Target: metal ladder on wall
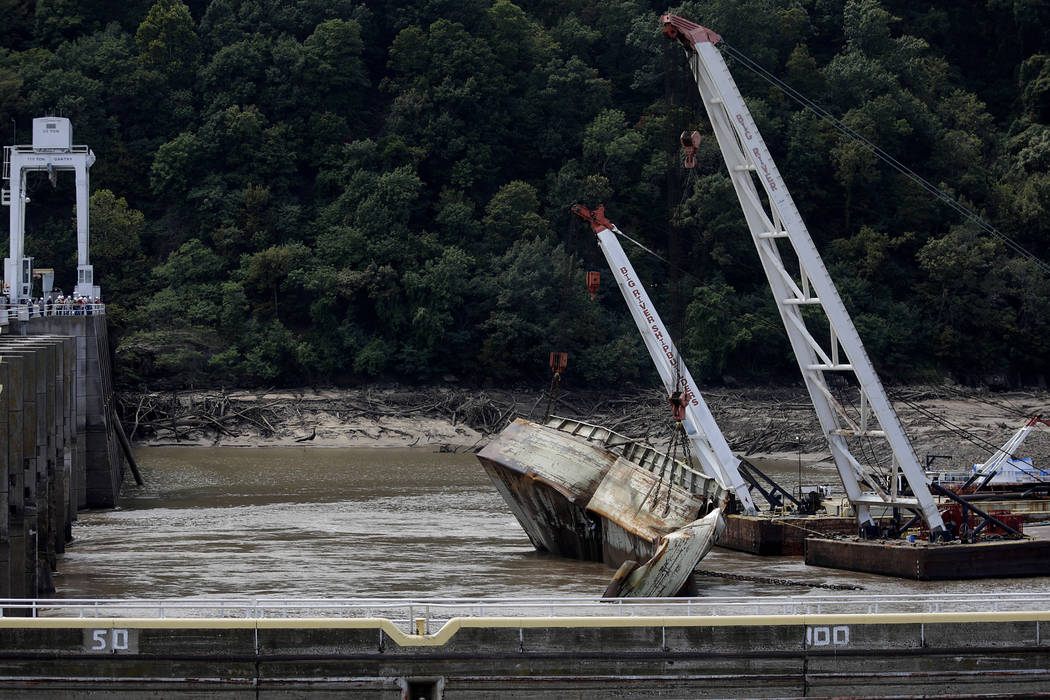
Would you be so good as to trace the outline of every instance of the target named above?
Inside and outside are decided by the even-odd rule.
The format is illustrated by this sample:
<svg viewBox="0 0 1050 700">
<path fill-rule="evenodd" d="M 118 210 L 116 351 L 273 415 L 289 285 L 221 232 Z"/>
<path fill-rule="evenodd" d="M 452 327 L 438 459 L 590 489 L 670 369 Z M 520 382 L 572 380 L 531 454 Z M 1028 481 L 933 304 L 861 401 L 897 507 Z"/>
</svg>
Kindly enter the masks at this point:
<svg viewBox="0 0 1050 700">
<path fill-rule="evenodd" d="M 10 170 L 11 154 L 13 146 L 4 146 L 3 171 L 3 188 L 0 192 L 0 205 L 5 206 L 10 206 L 11 202 Z"/>
</svg>

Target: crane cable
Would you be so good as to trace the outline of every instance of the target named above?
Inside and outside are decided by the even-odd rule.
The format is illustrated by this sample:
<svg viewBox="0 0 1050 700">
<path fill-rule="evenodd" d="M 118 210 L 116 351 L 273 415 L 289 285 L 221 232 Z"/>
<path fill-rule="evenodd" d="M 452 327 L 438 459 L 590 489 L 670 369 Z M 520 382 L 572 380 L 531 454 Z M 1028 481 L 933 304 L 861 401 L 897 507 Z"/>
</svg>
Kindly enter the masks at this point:
<svg viewBox="0 0 1050 700">
<path fill-rule="evenodd" d="M 984 220 L 974 212 L 900 162 L 868 139 L 836 118 L 823 108 L 727 43 L 723 40 L 719 45 L 723 51 L 737 60 L 747 68 L 843 134 L 857 142 L 893 168 L 952 209 L 975 224 L 986 233 L 997 238 L 1015 252 L 1032 262 L 1045 273 L 1050 274 L 1050 266 L 1020 244 Z M 907 400 L 902 400 L 905 404 L 978 446 L 998 452 L 1002 449 L 978 437 Z M 621 231 L 615 233 L 669 266 L 699 281 L 697 277 Z M 689 187 L 684 187 L 679 201 L 672 215 L 679 215 Z M 878 469 L 885 474 L 885 470 L 878 463 L 876 452 L 871 445 L 866 445 L 871 452 Z M 759 321 L 775 327 L 763 318 L 755 317 Z"/>
<path fill-rule="evenodd" d="M 963 392 L 947 386 L 947 390 L 955 395 L 970 399 L 1006 411 L 1020 418 L 1027 419 L 1035 415 L 1039 415 L 1050 411 L 1050 409 L 1044 409 L 1031 412 L 1009 405 L 1001 401 L 995 401 L 985 398 L 979 398 L 967 397 Z"/>
<path fill-rule="evenodd" d="M 744 66 L 848 137 L 859 143 L 890 166 L 955 211 L 978 226 L 984 232 L 997 238 L 1014 251 L 1037 266 L 1046 274 L 1050 275 L 1050 265 L 1020 244 L 984 220 L 977 214 L 903 164 L 859 133 L 833 116 L 826 110 L 746 56 L 723 40 L 719 45 L 724 52 L 741 62 Z"/>
<path fill-rule="evenodd" d="M 953 433 L 959 437 L 983 449 L 998 451 L 1000 447 L 986 440 L 967 430 L 961 426 L 910 400 L 896 395 L 893 399 L 902 403 L 918 413 Z"/>
<path fill-rule="evenodd" d="M 864 457 L 868 460 L 868 464 L 882 477 L 888 480 L 893 477 L 890 473 L 890 468 L 885 465 L 874 444 L 871 436 L 865 436 L 858 439 L 862 451 L 865 451 Z M 850 408 L 857 416 L 861 415 L 861 411 L 853 401 L 852 397 L 844 390 L 839 390 L 837 392 L 839 404 L 848 404 Z M 826 381 L 829 391 L 837 391 Z M 863 388 L 858 386 L 859 392 L 864 392 Z"/>
<path fill-rule="evenodd" d="M 909 400 L 898 396 L 894 399 L 901 402 L 910 408 L 966 440 L 982 448 L 991 450 L 993 455 L 1002 454 L 1007 458 L 1013 458 L 1014 455 L 1004 450 L 1002 446 L 996 445 L 972 433 L 943 417 Z M 1037 475 L 1025 469 L 1020 469 L 1036 481 L 1042 483 L 1050 483 L 1050 480 L 1042 479 Z"/>
<path fill-rule="evenodd" d="M 906 405 L 927 418 L 946 428 L 951 432 L 981 448 L 991 450 L 993 454 L 1001 451 L 1001 447 L 993 444 L 981 438 L 963 428 L 901 396 L 897 395 L 892 398 Z M 701 279 L 691 272 L 680 267 L 633 238 L 616 229 L 616 234 L 667 265 L 676 267 L 687 276 L 699 282 L 704 283 Z M 870 450 L 870 462 L 884 477 L 889 475 L 868 437 L 866 442 L 862 442 L 862 449 Z M 782 330 L 781 326 L 774 324 L 766 319 L 759 316 L 754 316 L 758 323 L 778 332 Z M 840 392 L 839 399 L 846 398 L 852 409 L 857 410 L 851 399 L 844 397 Z M 1003 408 L 1009 408 L 984 399 L 984 403 Z M 1011 409 L 1019 415 L 1026 416 L 1024 412 L 1017 409 Z"/>
</svg>

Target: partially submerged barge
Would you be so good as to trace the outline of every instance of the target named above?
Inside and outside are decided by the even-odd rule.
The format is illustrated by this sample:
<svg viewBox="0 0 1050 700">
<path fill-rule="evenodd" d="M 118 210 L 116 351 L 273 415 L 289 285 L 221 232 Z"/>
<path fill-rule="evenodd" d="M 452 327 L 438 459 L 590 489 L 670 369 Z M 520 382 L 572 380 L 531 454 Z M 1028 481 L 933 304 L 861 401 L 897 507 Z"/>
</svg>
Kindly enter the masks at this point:
<svg viewBox="0 0 1050 700">
<path fill-rule="evenodd" d="M 714 479 L 648 445 L 598 426 L 554 416 L 545 425 L 518 418 L 477 454 L 483 467 L 537 549 L 563 556 L 602 563 L 620 570 L 606 594 L 615 597 L 646 596 L 673 596 L 685 586 L 697 562 L 708 552 L 725 526 L 721 513 L 727 493 Z"/>
</svg>

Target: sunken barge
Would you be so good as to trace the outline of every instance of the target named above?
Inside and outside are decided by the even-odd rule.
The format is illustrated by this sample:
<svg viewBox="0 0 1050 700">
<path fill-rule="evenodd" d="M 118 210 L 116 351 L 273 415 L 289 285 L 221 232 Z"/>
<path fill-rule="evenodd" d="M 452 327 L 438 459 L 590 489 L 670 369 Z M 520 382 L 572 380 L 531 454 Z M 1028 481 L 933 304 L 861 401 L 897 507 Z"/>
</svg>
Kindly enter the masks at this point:
<svg viewBox="0 0 1050 700">
<path fill-rule="evenodd" d="M 698 561 L 707 553 L 725 527 L 721 512 L 727 493 L 714 479 L 642 442 L 618 434 L 605 428 L 575 420 L 553 417 L 544 425 L 517 418 L 476 456 L 537 550 L 582 560 L 600 562 L 619 570 L 606 595 L 615 596 L 671 596 L 683 589 Z"/>
</svg>

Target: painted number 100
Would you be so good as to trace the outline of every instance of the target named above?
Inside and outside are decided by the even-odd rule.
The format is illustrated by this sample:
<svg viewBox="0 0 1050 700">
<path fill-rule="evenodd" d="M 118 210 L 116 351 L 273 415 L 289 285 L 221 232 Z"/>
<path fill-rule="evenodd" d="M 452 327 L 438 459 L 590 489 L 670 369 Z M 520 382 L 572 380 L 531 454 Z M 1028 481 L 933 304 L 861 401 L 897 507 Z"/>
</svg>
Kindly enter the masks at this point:
<svg viewBox="0 0 1050 700">
<path fill-rule="evenodd" d="M 844 646 L 849 644 L 850 640 L 850 628 L 847 626 L 836 626 L 832 627 L 824 626 L 809 626 L 806 632 L 806 642 L 807 646 L 819 647 L 824 646 Z"/>
</svg>

